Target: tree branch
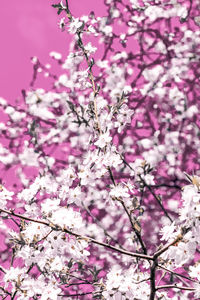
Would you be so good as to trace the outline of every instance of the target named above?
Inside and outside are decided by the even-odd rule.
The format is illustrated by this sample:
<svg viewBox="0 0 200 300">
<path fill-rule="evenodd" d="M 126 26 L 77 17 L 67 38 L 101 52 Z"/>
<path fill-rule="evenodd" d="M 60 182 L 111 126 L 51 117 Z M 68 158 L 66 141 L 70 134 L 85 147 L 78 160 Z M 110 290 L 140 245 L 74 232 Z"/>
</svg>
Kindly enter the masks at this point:
<svg viewBox="0 0 200 300">
<path fill-rule="evenodd" d="M 14 211 L 9 211 L 4 209 L 0 209 L 0 212 L 17 217 L 21 219 L 37 223 L 42 224 L 49 227 L 53 230 L 57 231 L 61 231 L 69 234 L 77 238 L 82 239 L 97 245 L 102 246 L 109 249 L 113 250 L 117 252 L 128 256 L 133 257 L 150 260 L 153 260 L 153 256 L 151 256 L 143 254 L 131 252 L 112 246 L 106 243 L 101 242 L 94 239 L 89 236 L 84 236 L 71 231 L 65 228 L 65 229 L 60 228 L 58 225 L 55 225 L 50 223 L 46 221 L 40 220 L 36 220 L 29 217 L 24 216 L 13 212 Z"/>
</svg>

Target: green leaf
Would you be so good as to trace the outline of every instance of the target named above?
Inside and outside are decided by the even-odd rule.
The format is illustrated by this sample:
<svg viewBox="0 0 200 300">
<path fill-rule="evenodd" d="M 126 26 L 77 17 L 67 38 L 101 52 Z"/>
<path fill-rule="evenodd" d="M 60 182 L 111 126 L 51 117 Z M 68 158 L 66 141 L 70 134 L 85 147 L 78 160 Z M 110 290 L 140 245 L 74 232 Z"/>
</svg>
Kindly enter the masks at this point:
<svg viewBox="0 0 200 300">
<path fill-rule="evenodd" d="M 70 261 L 68 263 L 68 268 L 71 268 L 73 264 L 73 260 L 71 258 Z"/>
<path fill-rule="evenodd" d="M 53 4 L 52 7 L 58 9 L 57 14 L 60 15 L 63 10 L 62 6 L 59 4 Z"/>
<path fill-rule="evenodd" d="M 52 7 L 56 8 L 60 8 L 61 7 L 60 4 L 52 4 Z"/>
</svg>

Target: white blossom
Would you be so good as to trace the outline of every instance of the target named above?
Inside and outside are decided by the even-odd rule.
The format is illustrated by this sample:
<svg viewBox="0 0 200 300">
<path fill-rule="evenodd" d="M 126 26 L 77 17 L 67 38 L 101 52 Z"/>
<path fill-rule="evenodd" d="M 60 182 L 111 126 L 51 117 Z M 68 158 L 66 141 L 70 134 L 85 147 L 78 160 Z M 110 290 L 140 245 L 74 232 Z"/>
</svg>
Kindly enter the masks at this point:
<svg viewBox="0 0 200 300">
<path fill-rule="evenodd" d="M 83 24 L 83 22 L 82 22 L 77 18 L 73 18 L 69 25 L 69 31 L 71 34 L 75 34 L 76 33 L 78 29 L 80 29 Z"/>
<path fill-rule="evenodd" d="M 53 58 L 57 60 L 60 60 L 62 57 L 63 56 L 59 53 L 54 51 L 51 51 L 49 55 Z"/>
<path fill-rule="evenodd" d="M 111 142 L 112 138 L 113 137 L 111 137 L 109 132 L 106 132 L 102 134 L 101 133 L 98 139 L 94 144 L 98 147 L 103 148 L 108 144 Z"/>
</svg>

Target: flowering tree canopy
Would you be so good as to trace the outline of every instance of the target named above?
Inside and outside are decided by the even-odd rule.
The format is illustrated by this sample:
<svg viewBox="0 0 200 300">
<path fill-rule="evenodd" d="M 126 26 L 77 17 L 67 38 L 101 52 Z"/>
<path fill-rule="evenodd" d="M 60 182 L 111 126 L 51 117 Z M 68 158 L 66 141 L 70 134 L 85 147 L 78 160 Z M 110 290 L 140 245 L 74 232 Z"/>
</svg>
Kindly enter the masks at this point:
<svg viewBox="0 0 200 300">
<path fill-rule="evenodd" d="M 87 16 L 78 16 L 70 8 L 70 1 L 66 0 L 52 5 L 59 16 L 59 26 L 64 35 L 70 34 L 72 39 L 67 58 L 54 51 L 50 53 L 52 64 L 56 64 L 60 71 L 54 72 L 50 64 L 42 64 L 39 58 L 32 56 L 33 74 L 29 90 L 22 90 L 23 101 L 11 106 L 5 99 L 0 98 L 2 121 L 0 125 L 0 160 L 1 174 L 0 197 L 0 227 L 1 241 L 0 293 L 3 299 L 97 299 L 134 300 L 173 299 L 200 299 L 200 265 L 198 261 L 200 248 L 200 179 L 199 175 L 200 123 L 199 115 L 200 107 L 200 4 L 192 0 L 141 0 L 104 0 L 107 14 L 103 17 L 98 17 L 98 8 Z M 42 73 L 50 83 L 48 90 L 38 87 L 38 78 Z M 5 173 L 10 179 L 9 188 L 5 178 Z"/>
</svg>

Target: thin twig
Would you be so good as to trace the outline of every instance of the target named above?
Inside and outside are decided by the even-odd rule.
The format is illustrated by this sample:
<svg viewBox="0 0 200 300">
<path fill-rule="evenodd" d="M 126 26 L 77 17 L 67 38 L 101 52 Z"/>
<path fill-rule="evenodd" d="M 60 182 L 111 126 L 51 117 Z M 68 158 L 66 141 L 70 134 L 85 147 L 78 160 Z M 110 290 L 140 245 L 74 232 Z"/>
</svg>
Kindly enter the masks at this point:
<svg viewBox="0 0 200 300">
<path fill-rule="evenodd" d="M 93 219 L 98 226 L 103 230 L 105 235 L 110 238 L 110 240 L 114 241 L 122 250 L 123 248 L 115 238 L 111 236 L 101 223 L 91 212 L 89 208 L 82 202 L 82 204 L 84 208 L 87 212 Z"/>
<path fill-rule="evenodd" d="M 76 297 L 81 296 L 90 295 L 94 292 L 88 292 L 86 293 L 81 293 L 77 294 L 79 293 L 75 294 L 65 295 L 61 294 L 63 295 L 59 295 L 57 296 L 68 297 Z"/>
<path fill-rule="evenodd" d="M 78 40 L 77 44 L 78 46 L 81 50 L 86 60 L 88 66 L 89 72 L 89 79 L 92 85 L 93 94 L 94 98 L 93 103 L 94 101 L 94 111 L 97 124 L 99 133 L 101 134 L 101 128 L 99 119 L 98 114 L 97 106 L 97 102 L 96 98 L 99 92 L 98 88 L 96 86 L 94 76 L 92 71 L 92 67 L 94 63 L 91 64 L 91 62 L 89 59 L 87 52 L 84 47 L 84 45 L 81 38 L 81 31 L 77 30 L 76 33 Z M 73 17 L 70 10 L 69 11 L 68 1 L 66 0 L 66 8 L 64 9 L 66 13 L 70 23 L 73 22 Z"/>
<path fill-rule="evenodd" d="M 120 201 L 128 217 L 131 224 L 131 226 L 133 230 L 136 235 L 141 246 L 144 253 L 145 254 L 147 254 L 147 250 L 145 245 L 142 239 L 140 232 L 135 228 L 134 223 L 130 214 L 124 202 L 122 201 Z M 108 167 L 108 172 L 109 170 L 110 177 L 114 185 L 115 187 L 116 185 L 115 180 L 111 169 L 112 168 Z"/>
<path fill-rule="evenodd" d="M 183 235 L 181 234 L 179 235 L 178 235 L 176 239 L 175 239 L 171 242 L 166 245 L 156 252 L 155 251 L 154 257 L 158 257 L 159 256 L 166 251 L 172 246 L 174 245 L 183 239 Z"/>
<path fill-rule="evenodd" d="M 165 271 L 170 273 L 178 277 L 181 277 L 190 281 L 192 281 L 198 283 L 198 281 L 193 279 L 189 277 L 178 273 L 174 271 L 172 271 L 168 269 L 167 268 L 160 265 L 158 265 L 158 268 L 165 270 Z"/>
<path fill-rule="evenodd" d="M 165 289 L 173 288 L 182 290 L 195 291 L 195 288 L 186 287 L 182 286 L 179 286 L 175 284 L 176 285 L 168 285 L 158 286 L 157 285 L 156 290 Z"/>
<path fill-rule="evenodd" d="M 147 186 L 147 188 L 156 200 L 159 205 L 168 219 L 172 222 L 173 222 L 172 218 L 170 217 L 167 211 L 162 204 L 159 197 L 155 194 L 150 185 L 148 185 L 142 177 L 140 174 L 139 177 L 141 181 L 144 185 L 146 188 Z"/>
</svg>

